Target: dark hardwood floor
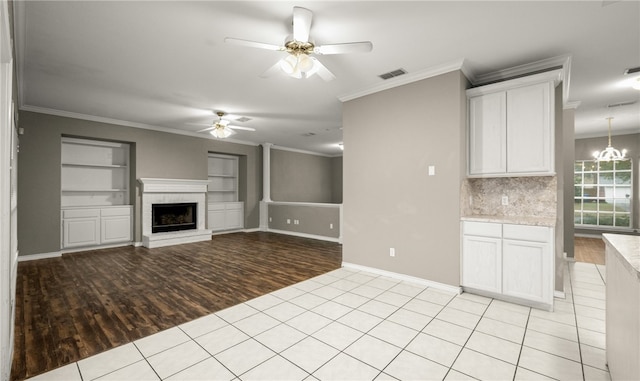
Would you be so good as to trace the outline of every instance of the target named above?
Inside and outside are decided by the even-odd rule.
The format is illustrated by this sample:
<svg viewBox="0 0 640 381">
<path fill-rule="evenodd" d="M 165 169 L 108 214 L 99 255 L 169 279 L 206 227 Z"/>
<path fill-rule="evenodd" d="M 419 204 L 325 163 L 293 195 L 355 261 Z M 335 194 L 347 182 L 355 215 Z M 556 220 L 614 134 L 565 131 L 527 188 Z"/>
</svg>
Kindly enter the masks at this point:
<svg viewBox="0 0 640 381">
<path fill-rule="evenodd" d="M 341 244 L 268 233 L 252 233 L 238 233 L 214 236 L 211 241 L 153 249 L 128 247 L 96 250 L 64 255 L 60 258 L 48 259 L 19 263 L 17 280 L 15 342 L 11 380 L 21 380 L 172 327 L 341 267 L 342 249 Z"/>
<path fill-rule="evenodd" d="M 574 237 L 574 257 L 576 261 L 580 262 L 595 263 L 593 264 L 605 265 L 605 244 L 601 238 Z"/>
</svg>

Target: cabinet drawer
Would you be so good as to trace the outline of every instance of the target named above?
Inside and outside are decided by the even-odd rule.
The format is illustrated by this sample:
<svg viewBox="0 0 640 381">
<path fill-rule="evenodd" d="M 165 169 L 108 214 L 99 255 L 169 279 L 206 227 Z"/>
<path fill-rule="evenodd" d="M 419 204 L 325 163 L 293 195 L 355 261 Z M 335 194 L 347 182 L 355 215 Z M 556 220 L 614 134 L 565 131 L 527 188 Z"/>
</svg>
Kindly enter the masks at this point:
<svg viewBox="0 0 640 381">
<path fill-rule="evenodd" d="M 92 218 L 100 216 L 100 209 L 62 209 L 62 218 L 66 219 L 69 218 Z"/>
<path fill-rule="evenodd" d="M 537 226 L 521 225 L 503 224 L 503 238 L 508 239 L 530 241 L 546 243 L 550 241 L 550 227 Z"/>
<path fill-rule="evenodd" d="M 216 203 L 214 204 L 210 203 L 209 205 L 208 203 L 207 210 L 210 211 L 216 211 L 225 210 L 225 204 L 223 203 Z"/>
<path fill-rule="evenodd" d="M 113 216 L 130 216 L 131 214 L 131 208 L 129 207 L 117 207 L 113 208 L 109 208 L 101 209 L 101 215 L 102 217 Z"/>
<path fill-rule="evenodd" d="M 493 223 L 477 222 L 463 221 L 463 235 L 471 235 L 488 237 L 501 238 L 502 236 L 502 224 L 497 223 Z"/>
</svg>

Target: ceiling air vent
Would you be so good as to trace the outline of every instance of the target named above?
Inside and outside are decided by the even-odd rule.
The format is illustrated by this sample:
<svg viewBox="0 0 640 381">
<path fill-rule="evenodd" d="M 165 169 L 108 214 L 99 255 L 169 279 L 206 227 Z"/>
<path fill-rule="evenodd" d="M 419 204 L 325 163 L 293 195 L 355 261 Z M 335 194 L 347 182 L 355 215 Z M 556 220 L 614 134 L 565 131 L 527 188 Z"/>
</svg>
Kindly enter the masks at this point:
<svg viewBox="0 0 640 381">
<path fill-rule="evenodd" d="M 633 74 L 639 72 L 640 72 L 640 67 L 634 67 L 636 68 L 631 68 L 627 69 L 624 71 L 624 75 Z"/>
<path fill-rule="evenodd" d="M 379 75 L 380 79 L 381 78 L 384 80 L 388 80 L 388 79 L 406 74 L 407 74 L 407 71 L 401 68 Z"/>
<path fill-rule="evenodd" d="M 237 122 L 238 122 L 242 123 L 247 122 L 251 120 L 251 118 L 245 117 L 244 116 L 236 119 L 234 120 Z"/>
<path fill-rule="evenodd" d="M 309 132 L 307 133 L 300 134 L 303 135 L 301 136 L 308 137 L 315 136 L 316 134 L 317 133 Z"/>
</svg>

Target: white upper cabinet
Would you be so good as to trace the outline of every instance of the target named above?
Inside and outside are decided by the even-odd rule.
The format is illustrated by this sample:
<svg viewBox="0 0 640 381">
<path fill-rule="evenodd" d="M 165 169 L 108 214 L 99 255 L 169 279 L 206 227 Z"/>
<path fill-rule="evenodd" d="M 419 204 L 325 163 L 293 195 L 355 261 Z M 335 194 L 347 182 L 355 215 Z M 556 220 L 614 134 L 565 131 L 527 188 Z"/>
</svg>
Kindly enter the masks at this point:
<svg viewBox="0 0 640 381">
<path fill-rule="evenodd" d="M 468 173 L 469 177 L 484 177 L 550 175 L 555 174 L 554 161 L 554 114 L 555 94 L 554 89 L 559 80 L 558 71 L 553 71 L 479 87 L 467 90 L 468 102 L 468 149 L 469 154 Z"/>
<path fill-rule="evenodd" d="M 506 173 L 506 156 L 507 152 L 506 131 L 507 126 L 506 117 L 506 92 L 497 93 L 474 97 L 469 99 L 469 174 L 481 174 Z"/>
<path fill-rule="evenodd" d="M 554 173 L 552 145 L 553 133 L 552 109 L 553 89 L 551 83 L 543 83 L 510 90 L 507 93 L 507 172 L 515 174 L 540 173 Z"/>
</svg>

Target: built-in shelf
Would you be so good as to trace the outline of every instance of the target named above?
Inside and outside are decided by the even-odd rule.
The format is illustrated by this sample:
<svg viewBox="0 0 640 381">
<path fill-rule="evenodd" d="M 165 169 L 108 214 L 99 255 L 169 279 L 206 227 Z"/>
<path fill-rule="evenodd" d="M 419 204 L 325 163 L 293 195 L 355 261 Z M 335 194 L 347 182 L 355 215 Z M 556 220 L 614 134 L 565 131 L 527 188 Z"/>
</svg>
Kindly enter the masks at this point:
<svg viewBox="0 0 640 381">
<path fill-rule="evenodd" d="M 208 157 L 208 190 L 207 194 L 208 202 L 208 227 L 214 231 L 219 231 L 243 228 L 244 224 L 244 203 L 239 201 L 238 187 L 239 175 L 239 161 L 237 156 L 224 155 L 211 153 Z"/>
<path fill-rule="evenodd" d="M 63 137 L 61 141 L 61 208 L 62 224 L 61 245 L 63 249 L 87 246 L 92 246 L 128 242 L 132 240 L 132 230 L 133 212 L 129 197 L 129 144 L 94 140 Z"/>
</svg>

